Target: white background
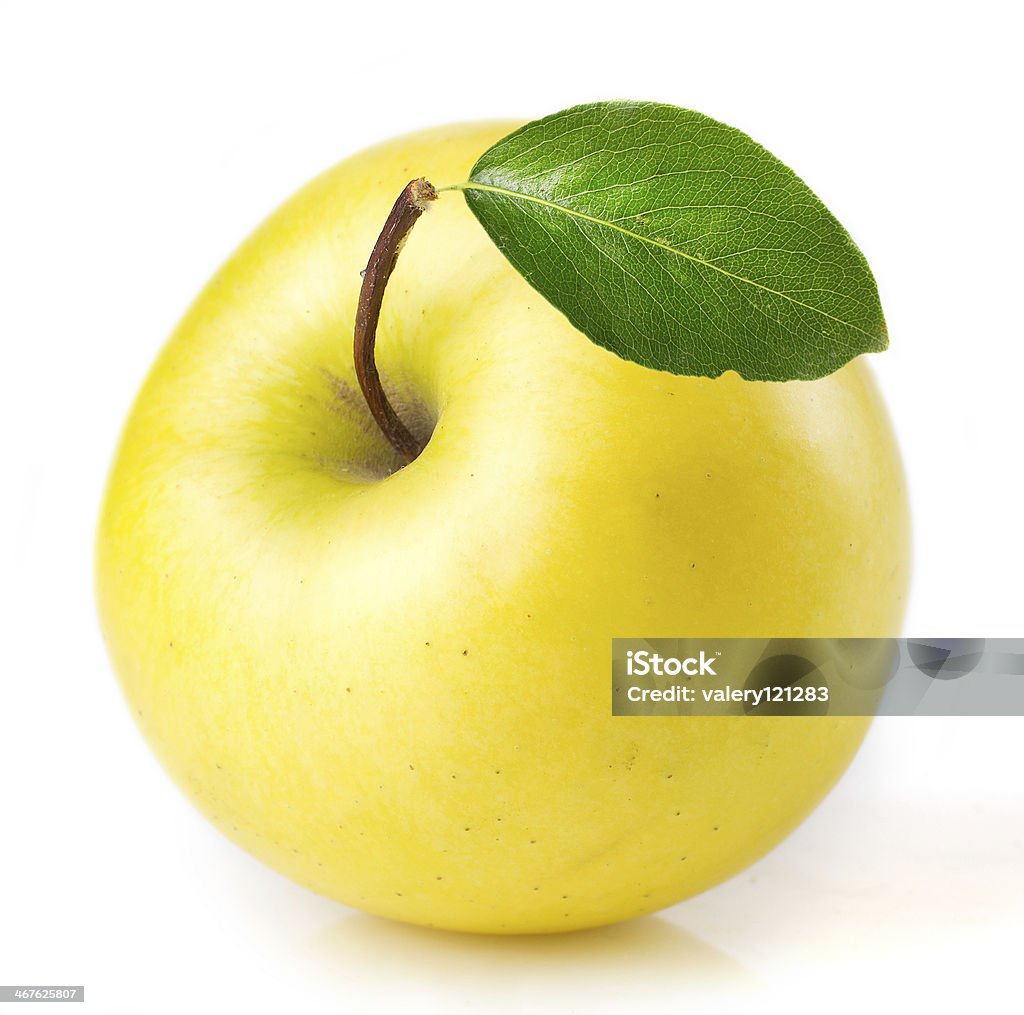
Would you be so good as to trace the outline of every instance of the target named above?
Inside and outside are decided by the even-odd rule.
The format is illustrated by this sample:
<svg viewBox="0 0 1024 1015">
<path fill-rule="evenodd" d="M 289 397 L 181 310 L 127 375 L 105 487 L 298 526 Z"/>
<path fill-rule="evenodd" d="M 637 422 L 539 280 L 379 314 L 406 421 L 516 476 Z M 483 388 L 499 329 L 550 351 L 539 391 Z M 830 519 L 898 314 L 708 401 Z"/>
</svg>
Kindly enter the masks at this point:
<svg viewBox="0 0 1024 1015">
<path fill-rule="evenodd" d="M 908 634 L 1024 636 L 1021 460 L 1020 54 L 1008 3 L 689 4 L 451 3 L 46 4 L 0 1 L 0 318 L 3 452 L 0 533 L 0 983 L 85 983 L 95 1012 L 344 1011 L 583 1011 L 896 1009 L 1002 1009 L 1015 1003 L 1024 928 L 1024 719 L 881 719 L 845 780 L 809 821 L 771 856 L 724 886 L 651 919 L 565 938 L 505 940 L 428 933 L 359 915 L 294 887 L 222 840 L 185 803 L 148 753 L 122 705 L 98 635 L 91 599 L 91 543 L 104 474 L 130 400 L 161 343 L 210 272 L 270 209 L 320 169 L 375 140 L 440 121 L 544 114 L 582 100 L 649 97 L 699 109 L 749 131 L 806 178 L 864 248 L 880 282 L 893 348 L 875 361 L 907 462 L 915 522 L 915 576 Z"/>
</svg>

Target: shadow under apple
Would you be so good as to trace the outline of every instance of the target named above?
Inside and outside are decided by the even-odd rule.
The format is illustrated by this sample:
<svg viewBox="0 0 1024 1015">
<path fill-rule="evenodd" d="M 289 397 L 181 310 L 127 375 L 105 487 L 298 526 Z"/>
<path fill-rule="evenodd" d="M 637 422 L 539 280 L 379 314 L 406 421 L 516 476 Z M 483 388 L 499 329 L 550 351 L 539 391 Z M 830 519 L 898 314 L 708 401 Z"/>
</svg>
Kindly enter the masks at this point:
<svg viewBox="0 0 1024 1015">
<path fill-rule="evenodd" d="M 416 927 L 354 912 L 315 936 L 310 944 L 313 958 L 345 978 L 347 991 L 365 987 L 367 996 L 388 996 L 395 1004 L 429 996 L 442 1010 L 519 1011 L 535 1003 L 585 1004 L 587 1011 L 604 1010 L 606 1005 L 621 1011 L 647 989 L 673 985 L 682 1000 L 688 992 L 698 996 L 717 984 L 728 984 L 731 990 L 756 987 L 756 980 L 747 969 L 729 955 L 666 920 L 652 916 L 601 928 L 554 935 L 498 936 L 464 934 Z"/>
</svg>

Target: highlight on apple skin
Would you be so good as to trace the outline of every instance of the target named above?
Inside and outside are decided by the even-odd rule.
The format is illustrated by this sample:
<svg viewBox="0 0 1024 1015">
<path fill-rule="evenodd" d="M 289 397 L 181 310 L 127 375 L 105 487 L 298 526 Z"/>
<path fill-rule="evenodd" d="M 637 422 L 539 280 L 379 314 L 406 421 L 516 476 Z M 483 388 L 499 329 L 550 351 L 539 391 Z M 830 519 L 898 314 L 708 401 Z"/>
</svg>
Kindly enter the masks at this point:
<svg viewBox="0 0 1024 1015">
<path fill-rule="evenodd" d="M 158 358 L 128 418 L 110 477 L 96 543 L 96 576 L 100 621 L 124 694 L 147 740 L 177 784 L 219 830 L 265 863 L 309 889 L 371 913 L 433 927 L 492 933 L 554 932 L 590 927 L 660 910 L 726 879 L 769 851 L 815 807 L 851 761 L 870 720 L 855 717 L 613 718 L 609 698 L 610 639 L 625 636 L 889 636 L 899 632 L 908 578 L 909 524 L 900 459 L 881 398 L 861 358 L 818 382 L 766 383 L 670 376 L 617 358 L 584 338 L 504 261 L 457 193 L 442 195 L 412 233 L 388 289 L 377 336 L 377 363 L 394 406 L 427 447 L 405 468 L 373 423 L 355 385 L 351 338 L 361 270 L 396 194 L 415 175 L 441 185 L 464 178 L 478 155 L 515 125 L 489 122 L 428 130 L 368 149 L 316 178 L 261 225 L 208 283 Z"/>
</svg>

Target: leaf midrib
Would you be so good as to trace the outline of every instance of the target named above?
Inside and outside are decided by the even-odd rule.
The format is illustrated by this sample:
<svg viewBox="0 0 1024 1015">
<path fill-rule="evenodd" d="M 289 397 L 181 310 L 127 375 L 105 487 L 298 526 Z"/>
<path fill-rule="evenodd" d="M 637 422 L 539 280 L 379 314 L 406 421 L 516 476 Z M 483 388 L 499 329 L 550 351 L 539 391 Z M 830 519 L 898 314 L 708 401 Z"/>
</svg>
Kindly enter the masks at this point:
<svg viewBox="0 0 1024 1015">
<path fill-rule="evenodd" d="M 834 316 L 819 308 L 757 282 L 734 273 L 663 242 L 625 228 L 613 222 L 589 215 L 558 203 L 498 186 L 476 183 L 469 181 L 440 189 L 465 191 L 470 190 L 496 194 L 546 207 L 612 230 L 648 245 L 665 251 L 719 273 L 738 282 L 754 287 L 841 325 L 852 329 L 873 340 L 877 335 L 853 323 Z"/>
</svg>

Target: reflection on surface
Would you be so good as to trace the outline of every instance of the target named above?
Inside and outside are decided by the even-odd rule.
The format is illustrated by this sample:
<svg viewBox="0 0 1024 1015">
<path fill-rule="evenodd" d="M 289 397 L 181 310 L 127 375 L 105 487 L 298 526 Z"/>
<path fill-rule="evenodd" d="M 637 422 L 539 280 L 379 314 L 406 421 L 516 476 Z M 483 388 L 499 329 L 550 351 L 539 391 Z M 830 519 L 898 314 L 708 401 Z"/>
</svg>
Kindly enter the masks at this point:
<svg viewBox="0 0 1024 1015">
<path fill-rule="evenodd" d="M 409 926 L 361 914 L 351 914 L 316 936 L 311 945 L 317 962 L 335 967 L 351 988 L 352 977 L 366 978 L 366 992 L 379 994 L 385 986 L 392 1000 L 430 997 L 439 1010 L 517 1011 L 551 1007 L 597 1011 L 614 1006 L 618 1011 L 628 1010 L 628 1002 L 651 990 L 662 997 L 670 989 L 681 1002 L 727 984 L 731 993 L 756 986 L 755 978 L 733 958 L 661 917 L 648 917 L 613 926 L 565 934 L 504 937 L 453 933 Z"/>
</svg>

